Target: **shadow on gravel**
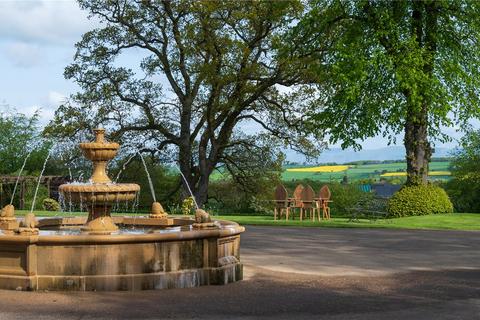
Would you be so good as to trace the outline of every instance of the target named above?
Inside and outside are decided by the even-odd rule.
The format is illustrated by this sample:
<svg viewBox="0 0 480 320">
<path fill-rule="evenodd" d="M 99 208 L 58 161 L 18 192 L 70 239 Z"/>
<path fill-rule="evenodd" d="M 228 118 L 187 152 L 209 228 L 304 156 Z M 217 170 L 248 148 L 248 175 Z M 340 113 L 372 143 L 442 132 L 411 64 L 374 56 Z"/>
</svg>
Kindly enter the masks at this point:
<svg viewBox="0 0 480 320">
<path fill-rule="evenodd" d="M 419 271 L 380 277 L 316 277 L 286 273 L 278 273 L 274 279 L 272 273 L 264 273 L 261 269 L 248 280 L 225 286 L 214 286 L 191 289 L 176 289 L 159 291 L 121 292 L 59 293 L 52 292 L 44 293 L 0 291 L 0 319 L 81 319 L 100 318 L 129 319 L 190 318 L 220 318 L 274 317 L 281 318 L 298 315 L 306 316 L 339 315 L 369 313 L 381 313 L 425 307 L 435 311 L 449 301 L 480 299 L 480 269 L 473 270 Z M 461 304 L 462 312 L 469 312 Z M 28 300 L 28 308 L 23 307 Z"/>
</svg>

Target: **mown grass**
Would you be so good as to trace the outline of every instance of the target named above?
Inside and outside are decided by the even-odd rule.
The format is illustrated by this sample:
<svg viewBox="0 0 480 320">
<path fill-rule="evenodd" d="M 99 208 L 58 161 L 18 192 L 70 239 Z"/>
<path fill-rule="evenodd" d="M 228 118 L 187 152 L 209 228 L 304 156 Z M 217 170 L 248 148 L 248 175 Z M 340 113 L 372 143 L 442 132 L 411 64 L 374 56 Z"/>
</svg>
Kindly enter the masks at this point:
<svg viewBox="0 0 480 320">
<path fill-rule="evenodd" d="M 308 227 L 357 228 L 380 228 L 403 229 L 419 229 L 442 230 L 480 230 L 480 214 L 459 213 L 453 214 L 445 214 L 397 218 L 389 219 L 379 219 L 374 221 L 366 219 L 360 219 L 357 221 L 349 221 L 349 218 L 333 218 L 328 221 L 323 220 L 319 222 L 292 220 L 287 221 L 283 220 L 274 221 L 272 216 L 240 216 L 236 215 L 228 216 L 219 216 L 215 218 L 231 220 L 243 225 L 289 226 Z"/>
<path fill-rule="evenodd" d="M 234 221 L 242 225 L 285 226 L 308 227 L 345 228 L 380 228 L 403 229 L 452 230 L 480 230 L 480 214 L 464 213 L 456 213 L 452 214 L 444 214 L 387 219 L 379 219 L 374 221 L 366 219 L 361 219 L 352 222 L 347 218 L 334 217 L 330 220 L 325 220 L 312 222 L 308 220 L 301 221 L 297 220 L 280 220 L 274 221 L 273 216 L 261 216 L 229 215 L 215 216 L 214 218 Z M 35 214 L 40 217 L 69 216 L 77 216 L 86 215 L 86 212 L 77 212 L 69 213 L 42 211 L 35 211 Z M 29 211 L 25 210 L 17 210 L 15 215 L 20 216 L 24 215 Z M 133 215 L 130 213 L 114 213 L 114 215 Z M 144 213 L 141 215 L 148 215 Z"/>
</svg>

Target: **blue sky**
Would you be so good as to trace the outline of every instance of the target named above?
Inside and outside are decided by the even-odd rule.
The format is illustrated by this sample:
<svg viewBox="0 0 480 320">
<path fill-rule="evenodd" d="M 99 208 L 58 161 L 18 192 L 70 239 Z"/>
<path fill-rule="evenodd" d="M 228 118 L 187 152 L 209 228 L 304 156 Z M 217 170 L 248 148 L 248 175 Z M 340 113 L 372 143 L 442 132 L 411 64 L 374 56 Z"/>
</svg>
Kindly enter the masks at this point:
<svg viewBox="0 0 480 320">
<path fill-rule="evenodd" d="M 75 51 L 74 44 L 79 41 L 83 33 L 95 27 L 95 23 L 89 20 L 86 13 L 81 11 L 75 1 L 46 0 L 26 1 L 21 0 L 13 1 L 0 0 L 0 108 L 5 108 L 4 105 L 9 105 L 24 113 L 29 114 L 40 108 L 42 112 L 42 123 L 47 123 L 52 116 L 57 106 L 70 94 L 75 92 L 78 88 L 73 82 L 63 79 L 63 69 L 72 61 Z M 362 143 L 365 149 L 374 149 L 387 146 L 387 141 L 381 137 L 374 137 Z M 454 138 L 460 137 L 455 128 L 446 128 L 447 132 Z M 456 141 L 445 144 L 437 144 L 437 147 L 456 147 Z M 402 137 L 398 136 L 398 143 L 402 143 Z M 247 131 L 256 129 L 252 128 L 244 128 Z"/>
</svg>

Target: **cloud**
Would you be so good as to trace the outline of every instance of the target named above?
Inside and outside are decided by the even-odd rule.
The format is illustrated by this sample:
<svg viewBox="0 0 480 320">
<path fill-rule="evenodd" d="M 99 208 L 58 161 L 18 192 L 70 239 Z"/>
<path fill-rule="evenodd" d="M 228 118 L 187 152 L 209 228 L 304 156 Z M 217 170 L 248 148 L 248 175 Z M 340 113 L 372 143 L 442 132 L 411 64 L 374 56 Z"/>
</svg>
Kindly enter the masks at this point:
<svg viewBox="0 0 480 320">
<path fill-rule="evenodd" d="M 35 66 L 40 64 L 43 60 L 43 54 L 42 50 L 38 46 L 38 45 L 21 42 L 12 42 L 5 45 L 2 49 L 6 58 L 12 62 L 14 66 L 23 68 L 27 68 Z"/>
<path fill-rule="evenodd" d="M 64 103 L 67 97 L 63 94 L 59 92 L 55 91 L 49 91 L 48 94 L 43 97 L 41 104 L 38 105 L 22 106 L 15 108 L 17 111 L 22 113 L 30 117 L 37 113 L 39 114 L 40 125 L 46 125 L 49 121 L 53 119 L 56 109 L 63 103 Z"/>
<path fill-rule="evenodd" d="M 49 109 L 55 109 L 65 102 L 66 98 L 67 97 L 63 94 L 55 91 L 50 91 L 47 96 L 47 105 Z"/>
<path fill-rule="evenodd" d="M 87 13 L 81 10 L 76 2 L 72 1 L 53 1 L 44 0 L 40 1 L 0 1 L 0 39 L 30 43 L 30 42 L 43 44 L 47 43 L 52 44 L 72 44 L 80 40 L 82 34 L 87 31 L 93 28 L 93 22 L 87 19 Z"/>
</svg>

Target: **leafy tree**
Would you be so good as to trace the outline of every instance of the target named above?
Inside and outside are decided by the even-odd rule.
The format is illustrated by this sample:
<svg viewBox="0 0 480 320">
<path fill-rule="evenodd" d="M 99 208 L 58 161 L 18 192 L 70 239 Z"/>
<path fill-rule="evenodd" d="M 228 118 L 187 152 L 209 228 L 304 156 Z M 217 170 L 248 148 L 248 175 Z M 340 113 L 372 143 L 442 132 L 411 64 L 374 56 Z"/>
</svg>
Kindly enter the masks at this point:
<svg viewBox="0 0 480 320">
<path fill-rule="evenodd" d="M 174 158 L 195 194 L 198 202 L 202 204 L 207 200 L 208 184 L 211 173 L 219 166 L 224 166 L 234 175 L 249 169 L 241 166 L 249 161 L 240 161 L 235 155 L 254 154 L 265 148 L 276 150 L 287 144 L 312 156 L 321 148 L 311 142 L 320 138 L 322 134 L 308 135 L 302 129 L 303 117 L 312 92 L 308 86 L 299 85 L 304 68 L 297 68 L 288 55 L 280 57 L 277 53 L 286 32 L 302 11 L 299 1 L 115 1 L 79 0 L 80 6 L 101 23 L 101 27 L 86 33 L 78 44 L 74 62 L 64 70 L 66 78 L 74 80 L 82 89 L 69 103 L 60 107 L 52 124 L 45 133 L 58 136 L 79 136 L 100 123 L 113 132 L 112 138 L 127 141 L 136 145 L 149 148 L 151 152 L 174 154 Z M 260 129 L 259 134 L 249 135 L 242 131 L 253 125 Z M 131 68 L 125 66 L 136 59 Z"/>
<path fill-rule="evenodd" d="M 461 147 L 456 153 L 451 165 L 453 179 L 446 184 L 446 189 L 452 200 L 457 211 L 464 212 L 480 212 L 480 204 L 478 200 L 480 197 L 480 130 L 468 132 L 461 140 Z"/>
<path fill-rule="evenodd" d="M 395 142 L 395 135 L 403 132 L 408 174 L 407 183 L 412 185 L 426 183 L 429 163 L 433 151 L 432 142 L 436 140 L 444 141 L 450 139 L 441 129 L 456 123 L 465 125 L 471 117 L 478 117 L 480 113 L 479 97 L 480 77 L 478 65 L 480 54 L 480 1 L 417 1 L 413 0 L 391 1 L 384 0 L 370 1 L 315 0 L 310 2 L 309 11 L 292 31 L 287 52 L 295 52 L 298 57 L 310 56 L 311 61 L 309 65 L 310 75 L 316 75 L 319 97 L 310 118 L 314 128 L 326 128 L 332 142 L 342 141 L 342 147 L 354 146 L 360 148 L 359 140 L 382 134 Z"/>
<path fill-rule="evenodd" d="M 13 109 L 7 107 L 7 111 L 0 113 L 0 174 L 15 174 L 22 166 L 24 161 L 28 157 L 24 170 L 31 172 L 36 171 L 40 171 L 43 163 L 48 153 L 48 149 L 49 145 L 41 138 L 38 126 L 38 112 L 30 117 L 17 112 Z"/>
</svg>

